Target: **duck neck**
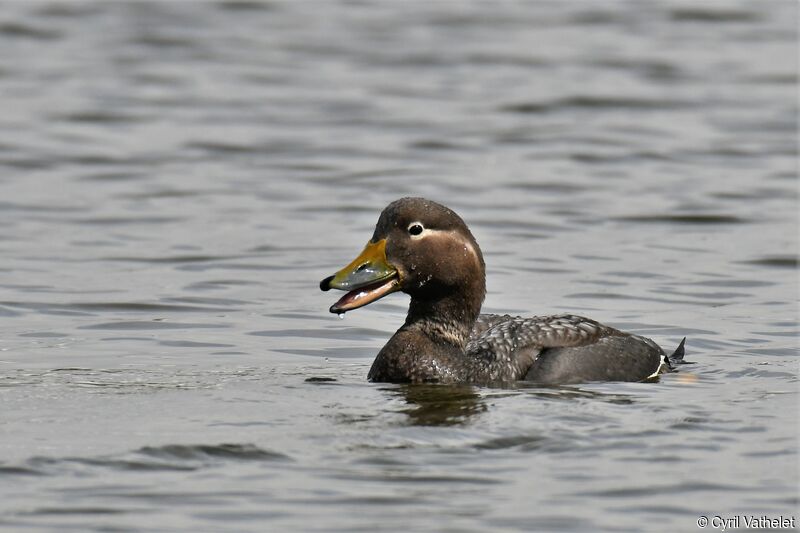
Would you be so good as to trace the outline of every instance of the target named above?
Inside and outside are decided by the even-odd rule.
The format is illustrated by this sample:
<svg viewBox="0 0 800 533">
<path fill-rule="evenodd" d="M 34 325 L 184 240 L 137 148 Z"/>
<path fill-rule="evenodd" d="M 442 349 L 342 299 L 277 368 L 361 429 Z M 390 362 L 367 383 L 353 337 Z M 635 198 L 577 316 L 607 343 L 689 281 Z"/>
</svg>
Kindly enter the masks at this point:
<svg viewBox="0 0 800 533">
<path fill-rule="evenodd" d="M 421 298 L 412 296 L 404 328 L 419 331 L 436 343 L 452 345 L 463 351 L 468 341 L 475 322 L 479 314 L 484 295 L 483 287 L 476 287 L 476 291 L 455 292 L 433 299 Z"/>
</svg>

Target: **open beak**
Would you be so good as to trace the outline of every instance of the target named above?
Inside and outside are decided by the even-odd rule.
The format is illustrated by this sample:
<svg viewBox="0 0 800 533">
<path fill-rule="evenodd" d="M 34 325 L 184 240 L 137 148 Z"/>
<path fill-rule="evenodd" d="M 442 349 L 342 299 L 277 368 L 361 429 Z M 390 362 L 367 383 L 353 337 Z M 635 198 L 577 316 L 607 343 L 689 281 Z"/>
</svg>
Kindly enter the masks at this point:
<svg viewBox="0 0 800 533">
<path fill-rule="evenodd" d="M 348 265 L 334 275 L 326 278 L 320 282 L 321 290 L 326 291 L 332 288 L 342 290 L 349 291 L 330 308 L 330 312 L 340 314 L 364 306 L 400 289 L 398 271 L 388 263 L 385 251 L 386 239 L 382 239 L 377 242 L 369 242 L 359 256 Z"/>
</svg>

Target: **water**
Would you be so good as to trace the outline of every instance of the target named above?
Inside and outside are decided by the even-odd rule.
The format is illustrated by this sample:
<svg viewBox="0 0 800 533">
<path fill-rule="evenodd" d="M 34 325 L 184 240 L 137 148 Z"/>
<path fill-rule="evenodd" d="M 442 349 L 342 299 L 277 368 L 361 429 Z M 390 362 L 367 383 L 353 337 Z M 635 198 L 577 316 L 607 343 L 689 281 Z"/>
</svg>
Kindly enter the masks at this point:
<svg viewBox="0 0 800 533">
<path fill-rule="evenodd" d="M 522 530 L 695 531 L 698 516 L 792 516 L 798 507 L 797 4 L 773 1 L 754 3 L 419 3 L 412 10 L 389 3 L 2 3 L 0 11 L 0 529 L 11 531 L 513 531 Z M 363 247 L 384 204 L 403 195 L 427 196 L 451 206 L 468 221 L 486 256 L 489 291 L 484 311 L 538 314 L 573 311 L 653 338 L 668 350 L 687 335 L 687 358 L 697 364 L 656 384 L 597 384 L 559 388 L 413 387 L 365 382 L 372 357 L 403 319 L 407 298 L 396 294 L 340 320 L 326 311 L 337 295 L 319 292 L 317 282 L 351 260 Z"/>
</svg>

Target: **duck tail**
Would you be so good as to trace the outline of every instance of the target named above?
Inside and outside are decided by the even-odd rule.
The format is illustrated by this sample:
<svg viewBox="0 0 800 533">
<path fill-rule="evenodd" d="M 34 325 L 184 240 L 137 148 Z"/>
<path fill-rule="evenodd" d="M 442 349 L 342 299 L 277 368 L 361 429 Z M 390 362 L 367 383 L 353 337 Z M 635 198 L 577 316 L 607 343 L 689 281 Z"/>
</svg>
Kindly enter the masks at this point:
<svg viewBox="0 0 800 533">
<path fill-rule="evenodd" d="M 665 357 L 667 363 L 670 368 L 673 368 L 678 365 L 687 364 L 691 364 L 693 363 L 684 360 L 685 350 L 685 346 L 686 336 L 681 341 L 678 346 L 673 353 Z"/>
</svg>

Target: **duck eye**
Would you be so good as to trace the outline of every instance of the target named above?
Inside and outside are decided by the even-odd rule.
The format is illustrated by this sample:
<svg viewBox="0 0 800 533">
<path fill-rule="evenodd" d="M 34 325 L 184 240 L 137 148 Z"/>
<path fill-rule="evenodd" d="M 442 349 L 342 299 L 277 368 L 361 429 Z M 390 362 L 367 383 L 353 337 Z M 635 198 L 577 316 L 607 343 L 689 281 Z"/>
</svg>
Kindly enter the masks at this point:
<svg viewBox="0 0 800 533">
<path fill-rule="evenodd" d="M 421 234 L 422 233 L 424 228 L 421 224 L 417 223 L 412 223 L 408 228 L 408 230 L 409 234 L 413 236 L 417 236 Z"/>
</svg>

